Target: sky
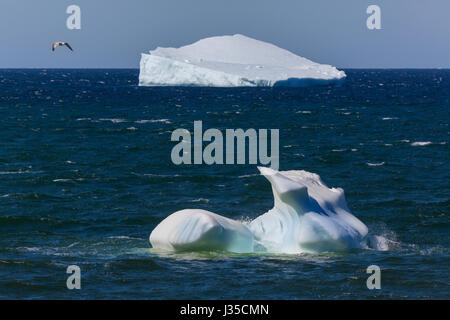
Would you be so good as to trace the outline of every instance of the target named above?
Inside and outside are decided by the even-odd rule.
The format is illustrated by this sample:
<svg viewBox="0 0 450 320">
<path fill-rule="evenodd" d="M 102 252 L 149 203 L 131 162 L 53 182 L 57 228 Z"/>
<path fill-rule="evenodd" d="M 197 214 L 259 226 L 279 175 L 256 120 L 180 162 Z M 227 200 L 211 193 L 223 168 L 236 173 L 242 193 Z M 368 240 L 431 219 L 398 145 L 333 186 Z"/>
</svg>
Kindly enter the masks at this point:
<svg viewBox="0 0 450 320">
<path fill-rule="evenodd" d="M 239 33 L 260 40 L 269 42 L 316 62 L 329 64 L 342 68 L 450 68 L 450 0 L 338 0 L 134 0 L 0 0 L 0 68 L 139 68 L 140 54 L 159 47 L 177 47 L 189 44 L 206 37 Z M 74 4 L 81 8 L 81 30 L 70 30 L 66 27 L 67 7 Z M 365 24 L 369 15 L 365 12 L 369 5 L 378 5 L 381 10 L 381 30 L 369 30 Z M 68 41 L 75 51 L 71 52 L 65 48 L 59 48 L 53 53 L 50 48 L 53 41 Z"/>
</svg>

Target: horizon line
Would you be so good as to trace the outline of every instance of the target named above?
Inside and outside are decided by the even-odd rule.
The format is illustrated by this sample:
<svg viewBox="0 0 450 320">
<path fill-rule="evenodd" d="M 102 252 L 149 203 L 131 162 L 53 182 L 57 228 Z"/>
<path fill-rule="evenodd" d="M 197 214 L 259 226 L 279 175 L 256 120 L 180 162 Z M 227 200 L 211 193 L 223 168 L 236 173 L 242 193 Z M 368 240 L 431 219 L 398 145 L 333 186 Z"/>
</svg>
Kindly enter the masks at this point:
<svg viewBox="0 0 450 320">
<path fill-rule="evenodd" d="M 49 70 L 140 70 L 140 68 L 132 67 L 0 67 L 0 70 L 44 70 L 42 69 Z M 336 67 L 337 69 L 350 70 L 450 70 L 450 67 Z"/>
</svg>

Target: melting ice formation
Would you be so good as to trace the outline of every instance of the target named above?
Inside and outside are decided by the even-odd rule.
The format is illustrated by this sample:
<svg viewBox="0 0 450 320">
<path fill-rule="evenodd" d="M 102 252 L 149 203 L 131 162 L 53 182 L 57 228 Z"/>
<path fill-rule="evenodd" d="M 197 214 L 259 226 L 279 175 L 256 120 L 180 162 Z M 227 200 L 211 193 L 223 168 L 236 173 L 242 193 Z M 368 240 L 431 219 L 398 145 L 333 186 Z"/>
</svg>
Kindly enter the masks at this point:
<svg viewBox="0 0 450 320">
<path fill-rule="evenodd" d="M 247 224 L 227 218 L 205 210 L 191 209 L 181 210 L 170 215 L 157 226 L 150 235 L 150 243 L 154 248 L 172 251 L 213 251 L 218 250 L 239 253 L 263 252 L 290 253 L 338 251 L 356 248 L 373 248 L 383 250 L 387 250 L 385 239 L 377 236 L 369 236 L 367 226 L 350 213 L 346 203 L 343 188 L 328 188 L 316 174 L 305 171 L 276 171 L 270 168 L 258 167 L 261 173 L 271 182 L 275 207 Z"/>
<path fill-rule="evenodd" d="M 332 66 L 319 64 L 285 50 L 267 42 L 259 41 L 242 35 L 238 34 L 231 36 L 222 36 L 206 38 L 189 45 L 178 48 L 163 48 L 159 47 L 148 54 L 142 53 L 140 65 L 139 86 L 200 86 L 223 87 L 262 86 L 306 86 L 340 81 L 346 77 L 345 73 Z"/>
</svg>

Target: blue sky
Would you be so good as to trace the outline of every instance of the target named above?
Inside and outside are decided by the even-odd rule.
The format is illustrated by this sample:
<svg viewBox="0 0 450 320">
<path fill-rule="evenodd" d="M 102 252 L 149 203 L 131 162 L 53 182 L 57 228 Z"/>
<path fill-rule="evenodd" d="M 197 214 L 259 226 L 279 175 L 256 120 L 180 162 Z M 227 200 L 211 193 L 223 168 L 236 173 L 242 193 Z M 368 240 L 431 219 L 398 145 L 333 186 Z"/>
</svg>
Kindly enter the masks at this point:
<svg viewBox="0 0 450 320">
<path fill-rule="evenodd" d="M 159 46 L 179 46 L 188 44 L 209 36 L 239 33 L 274 44 L 317 62 L 330 64 L 343 68 L 450 68 L 450 0 L 370 0 L 277 0 L 129 0 L 125 1 L 91 0 L 0 0 L 0 68 L 139 68 L 140 54 Z M 81 7 L 82 30 L 68 30 L 66 26 L 66 8 L 73 3 Z M 368 30 L 366 26 L 366 9 L 371 3 L 381 7 L 381 30 Z M 73 53 L 63 50 L 52 53 L 50 49 L 51 43 L 57 40 L 67 41 L 76 49 Z"/>
</svg>

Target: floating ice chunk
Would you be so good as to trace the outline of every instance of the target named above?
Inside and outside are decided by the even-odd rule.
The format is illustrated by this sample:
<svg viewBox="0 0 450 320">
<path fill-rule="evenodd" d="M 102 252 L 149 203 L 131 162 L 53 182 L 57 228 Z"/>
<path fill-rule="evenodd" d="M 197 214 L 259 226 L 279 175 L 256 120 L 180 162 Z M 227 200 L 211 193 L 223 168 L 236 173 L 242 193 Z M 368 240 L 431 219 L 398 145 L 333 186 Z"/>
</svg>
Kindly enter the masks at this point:
<svg viewBox="0 0 450 320">
<path fill-rule="evenodd" d="M 174 213 L 162 221 L 153 231 L 150 236 L 152 247 L 171 251 L 221 250 L 239 253 L 247 253 L 257 251 L 281 253 L 290 253 L 315 252 L 348 250 L 354 248 L 372 248 L 380 250 L 387 250 L 388 244 L 382 237 L 368 236 L 368 230 L 365 224 L 351 214 L 347 206 L 343 190 L 339 188 L 328 188 L 316 174 L 305 171 L 276 171 L 269 168 L 259 167 L 261 174 L 265 176 L 272 186 L 274 205 L 272 209 L 245 225 L 240 222 L 229 219 L 208 211 L 192 209 L 182 210 Z"/>
<path fill-rule="evenodd" d="M 274 208 L 252 221 L 249 227 L 255 236 L 255 240 L 269 252 L 295 253 L 304 252 L 336 251 L 354 248 L 363 248 L 368 229 L 361 221 L 351 214 L 347 206 L 343 190 L 339 188 L 329 188 L 323 183 L 318 175 L 304 171 L 286 171 L 280 172 L 267 168 L 259 167 L 260 172 L 271 182 L 274 199 Z"/>
<path fill-rule="evenodd" d="M 144 86 L 203 86 L 226 87 L 249 86 L 305 86 L 335 82 L 345 78 L 345 73 L 332 66 L 319 64 L 280 48 L 272 44 L 237 34 L 232 36 L 223 36 L 206 38 L 189 45 L 178 48 L 158 48 L 147 54 L 142 54 L 140 64 L 139 85 Z"/>
<path fill-rule="evenodd" d="M 163 249 L 169 251 L 201 251 L 206 250 L 210 251 L 217 250 L 239 253 L 253 252 L 253 236 L 247 227 L 240 222 L 226 218 L 211 212 L 205 210 L 195 209 L 187 209 L 173 213 L 165 219 L 154 229 L 149 238 L 150 242 L 154 248 Z"/>
</svg>

